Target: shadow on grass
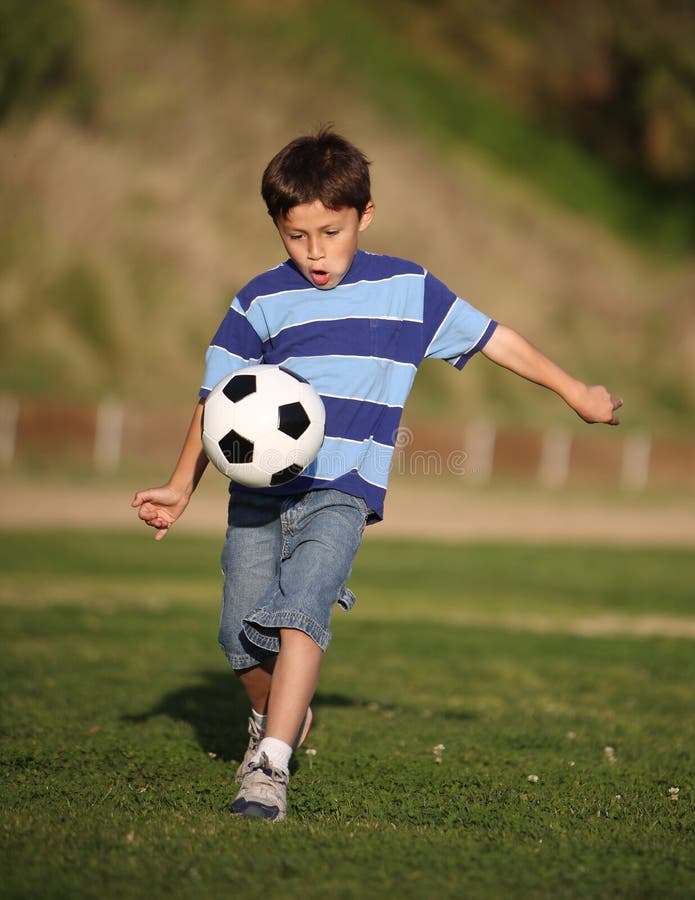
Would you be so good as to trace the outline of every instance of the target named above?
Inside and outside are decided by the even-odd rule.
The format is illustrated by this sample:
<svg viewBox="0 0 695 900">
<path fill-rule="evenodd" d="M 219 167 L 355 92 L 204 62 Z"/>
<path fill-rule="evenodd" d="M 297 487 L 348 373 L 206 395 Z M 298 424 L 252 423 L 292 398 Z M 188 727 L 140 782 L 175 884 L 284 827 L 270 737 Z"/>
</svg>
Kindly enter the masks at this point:
<svg viewBox="0 0 695 900">
<path fill-rule="evenodd" d="M 123 716 L 122 721 L 133 724 L 145 723 L 158 716 L 165 716 L 172 720 L 185 722 L 193 728 L 198 742 L 205 752 L 214 754 L 223 761 L 238 761 L 242 758 L 248 741 L 247 722 L 249 711 L 248 701 L 242 688 L 231 673 L 215 671 L 201 671 L 195 683 L 165 694 L 160 701 L 145 712 Z M 373 702 L 368 699 L 337 693 L 323 693 L 319 691 L 311 703 L 315 713 L 314 726 L 320 717 L 320 710 L 324 708 L 369 708 Z M 444 718 L 471 718 L 471 714 L 448 711 L 438 713 Z M 398 710 L 420 715 L 420 710 L 398 705 Z M 379 708 L 384 711 L 397 708 L 388 704 L 379 703 Z"/>
<path fill-rule="evenodd" d="M 215 671 L 201 671 L 196 682 L 165 694 L 160 701 L 144 712 L 122 716 L 124 722 L 135 724 L 143 723 L 160 716 L 166 716 L 172 720 L 185 722 L 191 726 L 202 749 L 207 753 L 213 753 L 224 761 L 241 760 L 248 740 L 247 730 L 248 702 L 242 689 L 231 673 Z"/>
</svg>

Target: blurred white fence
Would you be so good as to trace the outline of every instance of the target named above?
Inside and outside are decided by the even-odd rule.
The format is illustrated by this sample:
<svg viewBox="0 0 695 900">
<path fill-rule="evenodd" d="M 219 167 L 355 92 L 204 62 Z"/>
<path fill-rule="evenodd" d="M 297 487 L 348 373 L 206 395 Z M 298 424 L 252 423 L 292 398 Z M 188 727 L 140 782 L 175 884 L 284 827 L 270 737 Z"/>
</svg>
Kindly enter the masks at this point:
<svg viewBox="0 0 695 900">
<path fill-rule="evenodd" d="M 393 466 L 406 474 L 446 474 L 470 478 L 481 484 L 496 479 L 534 481 L 545 488 L 558 489 L 568 485 L 612 485 L 631 491 L 641 491 L 649 487 L 668 487 L 695 492 L 695 441 L 614 429 L 601 429 L 578 425 L 576 429 L 525 430 L 478 420 L 459 428 L 447 423 L 410 423 L 398 431 Z M 141 464 L 169 467 L 176 460 L 192 408 L 147 410 L 125 406 L 110 397 L 90 406 L 0 396 L 0 465 L 7 470 L 15 466 L 73 461 L 102 473 L 116 473 L 122 466 Z"/>
</svg>

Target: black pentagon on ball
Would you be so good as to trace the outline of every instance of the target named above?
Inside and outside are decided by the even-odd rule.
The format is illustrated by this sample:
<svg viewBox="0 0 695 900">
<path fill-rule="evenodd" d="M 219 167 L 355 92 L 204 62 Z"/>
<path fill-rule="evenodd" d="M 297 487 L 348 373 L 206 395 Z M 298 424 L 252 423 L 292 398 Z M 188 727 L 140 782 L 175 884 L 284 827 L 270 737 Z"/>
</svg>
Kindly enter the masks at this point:
<svg viewBox="0 0 695 900">
<path fill-rule="evenodd" d="M 304 408 L 300 402 L 294 402 L 280 405 L 278 409 L 279 416 L 278 427 L 279 431 L 297 440 L 307 429 L 311 425 L 310 420 Z"/>
<path fill-rule="evenodd" d="M 256 391 L 256 376 L 248 374 L 236 374 L 227 383 L 223 389 L 223 393 L 230 401 L 234 403 L 238 402 Z"/>
<path fill-rule="evenodd" d="M 235 464 L 250 463 L 253 457 L 254 443 L 233 430 L 219 440 L 219 446 L 224 456 L 230 464 Z"/>
<path fill-rule="evenodd" d="M 273 486 L 281 485 L 291 480 L 296 477 L 302 472 L 303 468 L 301 465 L 293 464 L 286 468 L 272 475 L 270 484 Z"/>
</svg>

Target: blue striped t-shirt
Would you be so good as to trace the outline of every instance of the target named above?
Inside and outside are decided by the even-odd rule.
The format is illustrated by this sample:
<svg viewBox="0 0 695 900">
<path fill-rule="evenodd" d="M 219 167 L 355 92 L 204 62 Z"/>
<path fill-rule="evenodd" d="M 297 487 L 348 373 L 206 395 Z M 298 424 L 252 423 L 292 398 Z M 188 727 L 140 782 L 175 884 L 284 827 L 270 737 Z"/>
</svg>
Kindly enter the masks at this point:
<svg viewBox="0 0 695 900">
<path fill-rule="evenodd" d="M 331 487 L 363 498 L 376 520 L 383 517 L 384 500 L 401 413 L 419 365 L 424 358 L 440 358 L 461 369 L 470 357 L 485 346 L 497 323 L 457 296 L 421 266 L 408 261 L 358 250 L 343 281 L 329 292 L 309 284 L 290 260 L 254 278 L 235 298 L 208 348 L 201 398 L 223 378 L 243 366 L 261 363 L 283 365 L 310 381 L 321 397 L 326 409 L 326 437 L 317 457 L 302 474 L 287 484 L 259 491 L 280 496 Z"/>
</svg>

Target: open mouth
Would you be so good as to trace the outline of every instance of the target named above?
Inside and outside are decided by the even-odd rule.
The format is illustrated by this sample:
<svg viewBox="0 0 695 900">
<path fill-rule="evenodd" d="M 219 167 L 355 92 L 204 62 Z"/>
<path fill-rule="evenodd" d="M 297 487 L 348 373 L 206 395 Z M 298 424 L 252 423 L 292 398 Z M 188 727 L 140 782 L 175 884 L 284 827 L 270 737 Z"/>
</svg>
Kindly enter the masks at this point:
<svg viewBox="0 0 695 900">
<path fill-rule="evenodd" d="M 324 270 L 320 269 L 312 269 L 310 272 L 311 280 L 318 286 L 325 286 L 328 282 L 330 277 L 329 273 Z"/>
</svg>

